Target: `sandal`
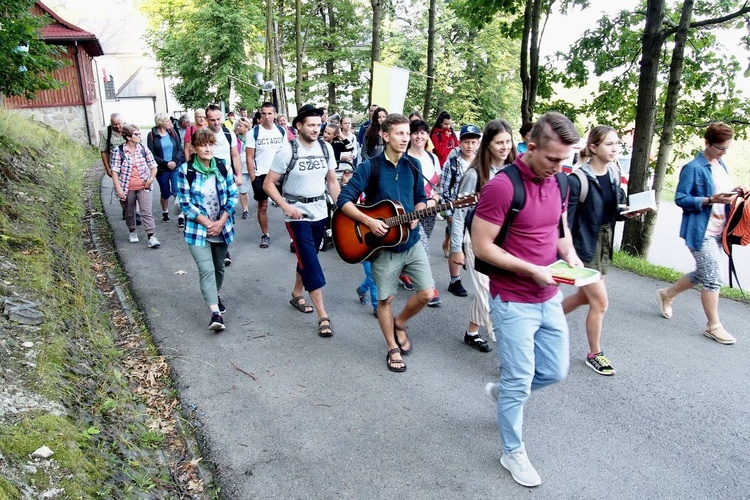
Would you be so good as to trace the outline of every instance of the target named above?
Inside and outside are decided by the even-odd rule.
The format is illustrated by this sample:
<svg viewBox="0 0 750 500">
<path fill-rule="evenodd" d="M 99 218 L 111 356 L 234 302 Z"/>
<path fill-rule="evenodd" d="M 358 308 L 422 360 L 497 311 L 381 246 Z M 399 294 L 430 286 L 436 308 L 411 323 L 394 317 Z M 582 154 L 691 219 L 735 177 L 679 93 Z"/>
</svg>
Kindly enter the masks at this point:
<svg viewBox="0 0 750 500">
<path fill-rule="evenodd" d="M 290 300 L 290 304 L 299 310 L 304 313 L 312 313 L 314 309 L 312 306 L 304 302 L 303 304 L 304 298 L 301 294 L 297 296 L 292 296 L 292 300 Z"/>
<path fill-rule="evenodd" d="M 389 349 L 386 359 L 387 369 L 393 372 L 398 372 L 398 373 L 406 371 L 406 366 L 403 360 L 398 360 L 391 358 L 395 354 L 400 354 L 400 348 L 395 348 L 390 350 Z M 400 364 L 403 366 L 398 367 L 393 364 Z"/>
<path fill-rule="evenodd" d="M 319 336 L 324 337 L 329 337 L 333 336 L 333 331 L 331 327 L 331 320 L 327 317 L 323 317 L 318 320 L 318 332 Z M 325 322 L 327 324 L 321 324 Z"/>
<path fill-rule="evenodd" d="M 393 326 L 394 324 L 394 339 L 400 350 L 401 354 L 406 355 L 410 354 L 412 350 L 412 345 L 409 338 L 405 327 L 398 327 L 394 318 Z M 405 340 L 403 343 L 400 342 L 397 334 L 398 330 L 404 332 Z"/>
</svg>

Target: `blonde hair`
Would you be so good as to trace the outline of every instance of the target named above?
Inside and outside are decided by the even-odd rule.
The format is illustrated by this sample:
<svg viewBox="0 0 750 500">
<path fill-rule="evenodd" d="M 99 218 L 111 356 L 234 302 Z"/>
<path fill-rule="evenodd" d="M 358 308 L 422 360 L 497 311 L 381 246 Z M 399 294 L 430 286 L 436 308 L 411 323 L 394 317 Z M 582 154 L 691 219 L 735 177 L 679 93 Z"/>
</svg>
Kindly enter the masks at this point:
<svg viewBox="0 0 750 500">
<path fill-rule="evenodd" d="M 166 113 L 160 112 L 155 114 L 155 119 L 154 117 L 156 127 L 162 126 L 166 126 L 166 124 L 170 122 L 170 117 Z"/>
</svg>

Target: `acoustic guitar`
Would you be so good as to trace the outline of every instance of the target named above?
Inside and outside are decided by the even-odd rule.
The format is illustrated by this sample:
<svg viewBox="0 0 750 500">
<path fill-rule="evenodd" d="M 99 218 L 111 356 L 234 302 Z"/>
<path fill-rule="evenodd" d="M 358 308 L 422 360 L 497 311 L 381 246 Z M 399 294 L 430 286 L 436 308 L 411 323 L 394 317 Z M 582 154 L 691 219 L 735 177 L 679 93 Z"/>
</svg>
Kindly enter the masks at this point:
<svg viewBox="0 0 750 500">
<path fill-rule="evenodd" d="M 452 202 L 443 203 L 435 206 L 407 213 L 399 202 L 388 200 L 384 200 L 370 206 L 358 206 L 359 210 L 370 217 L 382 220 L 390 228 L 384 236 L 379 237 L 373 234 L 367 225 L 354 220 L 338 209 L 333 213 L 331 224 L 334 247 L 341 258 L 348 263 L 355 264 L 372 258 L 383 249 L 397 246 L 406 242 L 409 238 L 410 230 L 409 225 L 412 221 L 422 219 L 446 210 L 469 207 L 476 204 L 479 196 L 475 193 L 460 198 Z"/>
</svg>

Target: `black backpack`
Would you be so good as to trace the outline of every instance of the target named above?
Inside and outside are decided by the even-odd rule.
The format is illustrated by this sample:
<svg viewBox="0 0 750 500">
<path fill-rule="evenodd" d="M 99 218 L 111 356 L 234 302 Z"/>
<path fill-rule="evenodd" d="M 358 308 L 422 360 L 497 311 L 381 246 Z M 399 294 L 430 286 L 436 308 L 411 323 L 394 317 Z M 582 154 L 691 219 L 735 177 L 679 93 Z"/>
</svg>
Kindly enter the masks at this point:
<svg viewBox="0 0 750 500">
<path fill-rule="evenodd" d="M 365 203 L 372 204 L 377 194 L 379 188 L 379 184 L 382 158 L 383 154 L 368 159 L 371 164 L 371 172 L 367 187 L 364 193 L 365 195 Z M 413 159 L 407 155 L 402 156 L 408 161 L 409 165 L 414 173 L 415 180 L 415 184 L 421 180 L 421 175 L 415 164 Z"/>
<path fill-rule="evenodd" d="M 196 176 L 196 171 L 194 167 L 195 155 L 192 155 L 190 159 L 187 163 L 186 178 L 189 186 L 191 186 Z M 216 158 L 217 168 L 224 178 L 226 178 L 228 172 L 226 164 L 223 160 Z"/>
<path fill-rule="evenodd" d="M 501 246 L 507 237 L 510 226 L 518 214 L 523 208 L 525 204 L 525 190 L 519 169 L 515 164 L 511 164 L 499 171 L 497 175 L 504 174 L 510 178 L 513 188 L 513 198 L 505 220 L 498 235 L 494 241 L 494 245 Z M 475 271 L 486 275 L 502 273 L 506 271 L 480 259 L 475 254 Z M 568 179 L 565 173 L 560 172 L 554 175 L 561 193 L 562 207 L 564 207 L 568 192 Z M 476 207 L 472 207 L 467 214 L 465 218 L 465 228 L 471 235 L 471 226 L 474 216 Z M 560 238 L 564 237 L 564 228 L 561 214 L 558 224 L 559 234 Z"/>
</svg>

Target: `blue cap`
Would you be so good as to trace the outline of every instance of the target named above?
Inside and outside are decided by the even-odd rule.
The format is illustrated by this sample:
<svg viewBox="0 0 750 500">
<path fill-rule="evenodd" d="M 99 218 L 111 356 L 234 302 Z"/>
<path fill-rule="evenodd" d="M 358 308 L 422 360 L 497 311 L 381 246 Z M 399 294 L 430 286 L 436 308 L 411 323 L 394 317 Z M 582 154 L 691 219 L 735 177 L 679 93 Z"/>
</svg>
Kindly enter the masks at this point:
<svg viewBox="0 0 750 500">
<path fill-rule="evenodd" d="M 477 138 L 481 138 L 481 130 L 477 126 L 473 125 L 465 125 L 460 129 L 459 140 L 463 140 L 464 138 L 474 136 Z"/>
</svg>

